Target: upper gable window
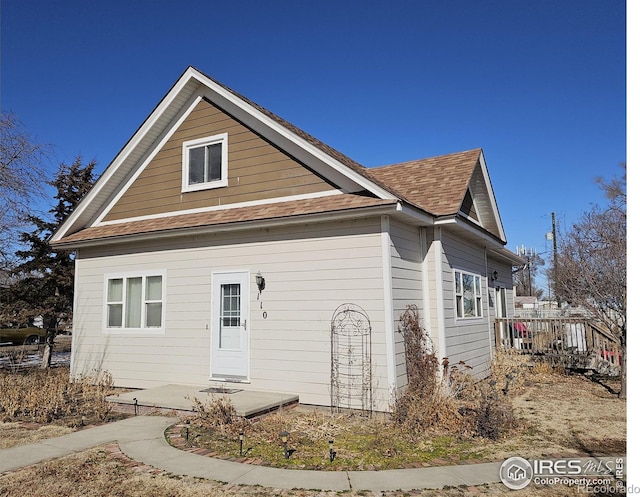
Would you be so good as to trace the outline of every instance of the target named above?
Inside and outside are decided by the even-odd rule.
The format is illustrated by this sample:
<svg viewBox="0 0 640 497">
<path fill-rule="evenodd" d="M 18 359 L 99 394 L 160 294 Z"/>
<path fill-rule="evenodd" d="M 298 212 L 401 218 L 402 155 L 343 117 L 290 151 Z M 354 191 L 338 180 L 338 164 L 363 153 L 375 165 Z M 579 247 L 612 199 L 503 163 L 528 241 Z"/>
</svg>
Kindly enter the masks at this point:
<svg viewBox="0 0 640 497">
<path fill-rule="evenodd" d="M 227 186 L 228 170 L 228 133 L 188 141 L 183 143 L 183 172 L 182 191 L 196 191 L 206 189 L 223 187 Z"/>
</svg>

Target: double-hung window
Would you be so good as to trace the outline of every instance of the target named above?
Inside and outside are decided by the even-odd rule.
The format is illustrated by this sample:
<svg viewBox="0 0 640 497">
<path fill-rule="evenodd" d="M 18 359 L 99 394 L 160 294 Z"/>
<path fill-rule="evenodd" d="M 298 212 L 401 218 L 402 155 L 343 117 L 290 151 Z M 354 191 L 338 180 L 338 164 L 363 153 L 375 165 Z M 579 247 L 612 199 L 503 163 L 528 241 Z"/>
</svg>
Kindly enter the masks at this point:
<svg viewBox="0 0 640 497">
<path fill-rule="evenodd" d="M 196 191 L 227 186 L 228 181 L 228 134 L 224 133 L 219 135 L 183 142 L 183 177 L 182 188 L 183 192 Z"/>
<path fill-rule="evenodd" d="M 482 293 L 481 276 L 476 274 L 459 271 L 454 271 L 455 285 L 456 313 L 457 318 L 474 318 L 482 316 Z"/>
<path fill-rule="evenodd" d="M 106 280 L 106 330 L 123 330 L 130 331 L 145 330 L 156 331 L 162 329 L 164 325 L 165 290 L 164 286 L 165 278 L 163 273 L 151 273 L 147 274 L 119 275 L 109 275 Z"/>
</svg>

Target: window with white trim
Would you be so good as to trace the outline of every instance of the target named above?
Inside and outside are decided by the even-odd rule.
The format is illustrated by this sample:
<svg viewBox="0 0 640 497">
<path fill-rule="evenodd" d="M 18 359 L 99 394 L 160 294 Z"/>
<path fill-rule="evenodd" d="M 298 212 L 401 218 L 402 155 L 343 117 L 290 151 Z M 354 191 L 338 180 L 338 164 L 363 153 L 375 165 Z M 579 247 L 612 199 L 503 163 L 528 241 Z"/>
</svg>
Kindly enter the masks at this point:
<svg viewBox="0 0 640 497">
<path fill-rule="evenodd" d="M 457 318 L 473 318 L 482 317 L 482 293 L 481 276 L 476 274 L 459 271 L 454 271 L 455 287 L 456 313 Z"/>
<path fill-rule="evenodd" d="M 164 324 L 164 296 L 165 292 L 164 283 L 164 274 L 149 273 L 151 274 L 121 275 L 109 275 L 106 280 L 106 329 L 111 330 L 156 330 L 162 328 Z"/>
<path fill-rule="evenodd" d="M 228 134 L 224 133 L 219 135 L 183 142 L 183 181 L 182 188 L 184 192 L 223 187 L 227 186 L 228 172 Z"/>
</svg>

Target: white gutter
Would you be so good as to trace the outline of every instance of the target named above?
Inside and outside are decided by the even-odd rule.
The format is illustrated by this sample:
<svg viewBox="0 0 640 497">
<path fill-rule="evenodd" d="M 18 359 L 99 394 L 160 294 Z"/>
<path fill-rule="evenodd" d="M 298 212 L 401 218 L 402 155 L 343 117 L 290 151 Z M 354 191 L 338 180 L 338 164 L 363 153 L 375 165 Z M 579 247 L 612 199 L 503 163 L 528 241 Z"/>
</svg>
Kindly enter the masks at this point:
<svg viewBox="0 0 640 497">
<path fill-rule="evenodd" d="M 393 213 L 397 210 L 395 204 L 386 205 L 315 214 L 307 214 L 288 217 L 217 224 L 179 228 L 171 228 L 162 230 L 103 237 L 94 239 L 55 243 L 55 247 L 70 249 L 95 246 L 101 246 L 142 241 L 152 238 L 156 240 L 186 236 L 239 231 L 243 230 L 279 227 L 318 222 L 369 217 Z"/>
</svg>

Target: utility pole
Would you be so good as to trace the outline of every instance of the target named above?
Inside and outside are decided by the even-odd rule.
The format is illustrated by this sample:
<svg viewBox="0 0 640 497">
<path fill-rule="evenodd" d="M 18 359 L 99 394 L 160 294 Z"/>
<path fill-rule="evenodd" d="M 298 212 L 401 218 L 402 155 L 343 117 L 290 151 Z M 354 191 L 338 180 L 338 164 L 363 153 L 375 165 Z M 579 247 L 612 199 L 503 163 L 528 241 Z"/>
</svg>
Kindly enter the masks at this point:
<svg viewBox="0 0 640 497">
<path fill-rule="evenodd" d="M 533 248 L 528 249 L 523 245 L 520 247 L 516 247 L 516 254 L 527 259 L 527 265 L 526 265 L 528 277 L 528 284 L 529 296 L 532 296 L 532 285 L 531 264 L 531 260 L 537 255 L 537 251 Z"/>
<path fill-rule="evenodd" d="M 553 257 L 554 265 L 553 269 L 554 277 L 554 294 L 556 298 L 557 306 L 559 308 L 561 307 L 560 298 L 558 297 L 557 288 L 558 282 L 557 278 L 558 274 L 557 267 L 557 245 L 556 226 L 555 213 L 553 212 L 551 213 L 552 223 L 553 251 Z"/>
</svg>

